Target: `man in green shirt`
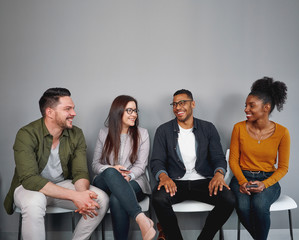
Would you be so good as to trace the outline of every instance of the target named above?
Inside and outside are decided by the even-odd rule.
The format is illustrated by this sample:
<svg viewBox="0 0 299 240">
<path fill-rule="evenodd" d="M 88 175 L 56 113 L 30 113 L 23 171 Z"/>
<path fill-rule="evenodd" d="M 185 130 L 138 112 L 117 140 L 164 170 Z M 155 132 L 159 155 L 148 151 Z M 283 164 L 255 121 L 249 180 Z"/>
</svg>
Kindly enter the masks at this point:
<svg viewBox="0 0 299 240">
<path fill-rule="evenodd" d="M 43 117 L 29 124 L 18 131 L 13 149 L 16 166 L 14 175 L 10 189 L 6 197 L 4 204 L 6 210 L 9 214 L 13 214 L 13 203 L 22 210 L 22 235 L 24 240 L 45 240 L 44 217 L 47 204 L 71 209 L 75 209 L 83 216 L 78 223 L 72 239 L 88 239 L 94 230 L 101 221 L 107 211 L 109 199 L 105 192 L 95 187 L 90 186 L 86 155 L 86 144 L 82 130 L 72 124 L 73 119 L 76 115 L 73 102 L 69 90 L 62 88 L 51 88 L 44 93 L 39 102 L 41 112 Z"/>
</svg>

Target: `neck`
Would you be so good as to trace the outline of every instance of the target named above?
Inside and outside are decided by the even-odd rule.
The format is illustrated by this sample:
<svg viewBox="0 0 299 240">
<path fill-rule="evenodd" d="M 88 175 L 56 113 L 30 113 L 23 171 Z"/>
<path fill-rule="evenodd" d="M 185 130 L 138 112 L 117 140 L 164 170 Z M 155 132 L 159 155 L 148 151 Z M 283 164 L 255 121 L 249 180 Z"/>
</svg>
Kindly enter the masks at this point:
<svg viewBox="0 0 299 240">
<path fill-rule="evenodd" d="M 268 118 L 266 119 L 261 119 L 251 123 L 252 127 L 260 130 L 266 129 L 271 123 L 271 122 Z"/>
<path fill-rule="evenodd" d="M 128 127 L 123 127 L 121 131 L 121 134 L 127 134 L 129 129 Z"/>
<path fill-rule="evenodd" d="M 53 137 L 53 141 L 58 140 L 61 135 L 63 131 L 63 129 L 59 127 L 50 120 L 52 119 L 45 118 L 44 121 L 47 128 L 49 132 Z"/>
<path fill-rule="evenodd" d="M 177 119 L 177 121 L 180 126 L 181 127 L 185 129 L 189 129 L 193 127 L 194 123 L 193 118 L 193 116 L 191 117 L 187 120 L 183 122 L 182 121 L 178 121 Z"/>
</svg>

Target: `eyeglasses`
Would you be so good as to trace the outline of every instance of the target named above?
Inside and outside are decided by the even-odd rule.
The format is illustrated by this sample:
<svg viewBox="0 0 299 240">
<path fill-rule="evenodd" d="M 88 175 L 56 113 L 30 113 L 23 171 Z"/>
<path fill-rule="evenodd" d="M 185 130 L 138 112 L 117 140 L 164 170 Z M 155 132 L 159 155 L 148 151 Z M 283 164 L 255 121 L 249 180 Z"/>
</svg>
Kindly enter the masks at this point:
<svg viewBox="0 0 299 240">
<path fill-rule="evenodd" d="M 186 102 L 192 101 L 194 100 L 182 100 L 180 101 L 171 103 L 170 105 L 174 108 L 178 107 L 177 106 L 178 104 L 181 108 L 182 107 L 184 106 Z"/>
<path fill-rule="evenodd" d="M 137 115 L 139 110 L 137 109 L 128 108 L 124 110 L 130 115 L 134 114 L 133 113 L 134 111 Z"/>
</svg>

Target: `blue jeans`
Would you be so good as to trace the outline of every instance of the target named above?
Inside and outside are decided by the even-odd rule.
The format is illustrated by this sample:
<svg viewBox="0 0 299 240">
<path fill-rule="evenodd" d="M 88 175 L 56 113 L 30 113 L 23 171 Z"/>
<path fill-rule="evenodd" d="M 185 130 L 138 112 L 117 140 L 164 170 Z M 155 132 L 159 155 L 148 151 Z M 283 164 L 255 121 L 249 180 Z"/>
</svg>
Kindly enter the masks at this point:
<svg viewBox="0 0 299 240">
<path fill-rule="evenodd" d="M 95 186 L 106 192 L 110 197 L 109 205 L 111 214 L 112 222 L 113 229 L 114 239 L 119 240 L 127 240 L 129 231 L 130 221 L 129 217 L 133 217 L 134 221 L 137 215 L 142 212 L 141 208 L 138 203 L 138 201 L 142 201 L 145 197 L 145 195 L 136 181 L 127 182 L 124 178 L 116 169 L 112 168 L 108 168 L 105 170 L 94 179 L 93 184 Z"/>
<path fill-rule="evenodd" d="M 236 209 L 241 222 L 255 240 L 266 240 L 269 232 L 271 222 L 270 219 L 270 208 L 271 204 L 275 202 L 280 196 L 281 188 L 278 182 L 259 193 L 253 193 L 250 195 L 244 194 L 239 191 L 240 186 L 236 178 L 233 177 L 230 184 L 231 189 L 235 194 L 237 201 L 237 205 Z M 248 181 L 262 181 L 270 177 L 274 172 L 259 172 L 243 171 L 244 175 Z"/>
</svg>

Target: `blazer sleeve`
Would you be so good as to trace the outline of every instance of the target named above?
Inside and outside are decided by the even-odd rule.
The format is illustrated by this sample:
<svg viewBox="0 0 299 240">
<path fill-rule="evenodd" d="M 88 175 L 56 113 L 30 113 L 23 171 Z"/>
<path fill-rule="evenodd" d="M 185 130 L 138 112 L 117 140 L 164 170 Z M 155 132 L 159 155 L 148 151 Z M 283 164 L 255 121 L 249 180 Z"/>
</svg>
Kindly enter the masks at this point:
<svg viewBox="0 0 299 240">
<path fill-rule="evenodd" d="M 103 149 L 106 138 L 107 137 L 108 129 L 100 129 L 97 139 L 93 157 L 92 165 L 92 169 L 95 174 L 98 174 L 104 171 L 107 168 L 112 166 L 109 165 L 100 163 L 100 159 L 102 154 Z"/>
<path fill-rule="evenodd" d="M 139 129 L 141 138 L 140 139 L 140 143 L 138 151 L 138 155 L 137 159 L 134 163 L 130 169 L 130 170 L 134 177 L 134 179 L 136 179 L 146 172 L 145 171 L 145 170 L 148 164 L 148 157 L 149 153 L 150 143 L 149 135 L 147 130 L 143 128 L 141 128 Z"/>
</svg>

